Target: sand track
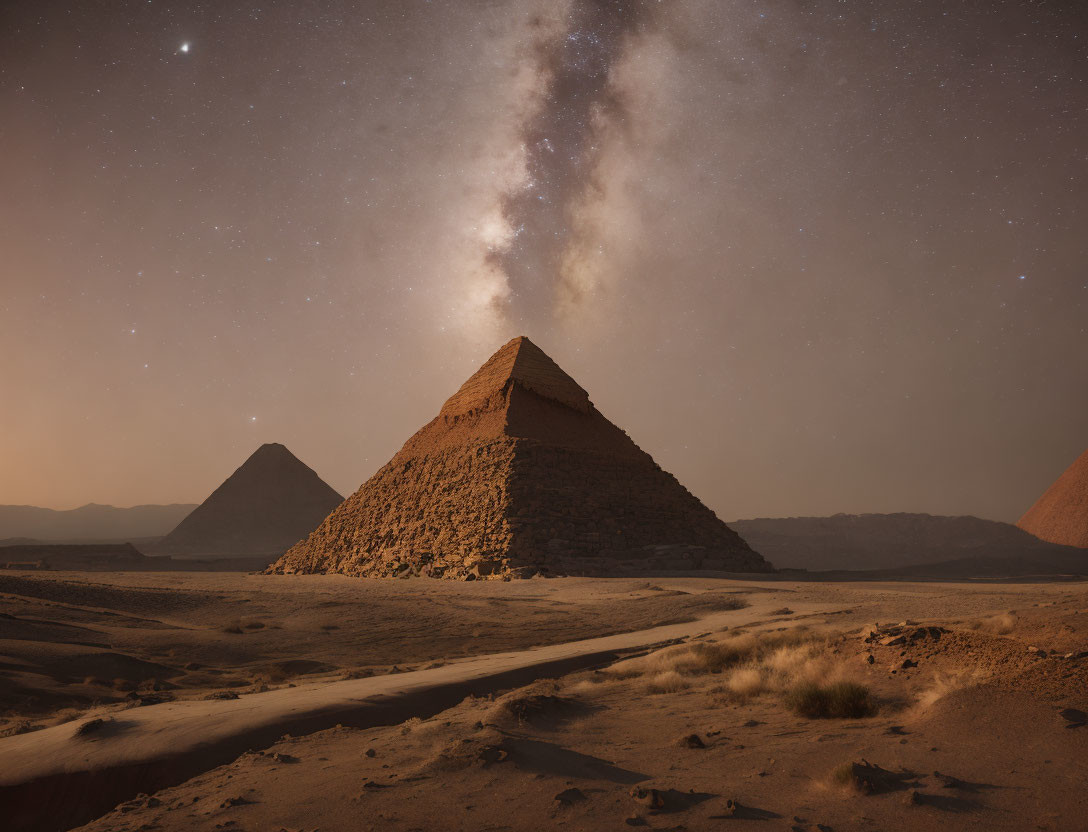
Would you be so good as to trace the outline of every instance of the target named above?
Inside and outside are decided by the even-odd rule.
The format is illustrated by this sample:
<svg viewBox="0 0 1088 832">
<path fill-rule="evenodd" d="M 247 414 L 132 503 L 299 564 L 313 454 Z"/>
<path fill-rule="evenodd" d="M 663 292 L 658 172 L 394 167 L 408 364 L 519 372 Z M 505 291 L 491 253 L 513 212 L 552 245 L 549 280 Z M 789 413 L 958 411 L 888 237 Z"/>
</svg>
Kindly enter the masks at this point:
<svg viewBox="0 0 1088 832">
<path fill-rule="evenodd" d="M 762 603 L 745 608 L 714 613 L 697 620 L 604 637 L 458 660 L 437 668 L 355 680 L 305 685 L 244 696 L 236 700 L 184 701 L 133 709 L 110 715 L 98 729 L 84 736 L 77 733 L 84 720 L 0 740 L 0 806 L 17 828 L 45 832 L 66 829 L 92 819 L 141 792 L 149 793 L 185 780 L 231 760 L 249 749 L 267 746 L 286 733 L 305 734 L 340 724 L 362 727 L 395 724 L 413 716 L 426 717 L 452 706 L 470 694 L 480 695 L 611 661 L 622 653 L 718 629 L 752 624 L 772 617 L 775 603 Z M 811 614 L 834 609 L 832 604 L 795 605 L 795 613 Z"/>
</svg>

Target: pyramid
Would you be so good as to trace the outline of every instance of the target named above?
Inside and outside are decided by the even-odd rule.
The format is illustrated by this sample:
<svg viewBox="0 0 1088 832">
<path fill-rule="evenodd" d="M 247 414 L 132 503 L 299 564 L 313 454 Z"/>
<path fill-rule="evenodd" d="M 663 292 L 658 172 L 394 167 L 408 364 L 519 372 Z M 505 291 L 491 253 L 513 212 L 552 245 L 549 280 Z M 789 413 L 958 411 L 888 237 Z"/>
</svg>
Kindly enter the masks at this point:
<svg viewBox="0 0 1088 832">
<path fill-rule="evenodd" d="M 224 482 L 154 547 L 155 553 L 224 556 L 249 555 L 279 555 L 312 532 L 343 498 L 281 444 L 263 444 Z"/>
<path fill-rule="evenodd" d="M 1063 545 L 1088 548 L 1088 450 L 1086 450 L 1048 489 L 1017 523 L 1020 528 L 1043 540 Z"/>
<path fill-rule="evenodd" d="M 280 573 L 330 572 L 380 577 L 416 574 L 459 579 L 556 574 L 614 575 L 651 570 L 714 569 L 764 573 L 772 568 L 725 524 L 593 407 L 587 392 L 524 336 L 503 345 L 444 405 L 437 417 L 412 436 L 393 458 L 329 516 L 308 538 L 291 548 L 269 571 Z"/>
</svg>

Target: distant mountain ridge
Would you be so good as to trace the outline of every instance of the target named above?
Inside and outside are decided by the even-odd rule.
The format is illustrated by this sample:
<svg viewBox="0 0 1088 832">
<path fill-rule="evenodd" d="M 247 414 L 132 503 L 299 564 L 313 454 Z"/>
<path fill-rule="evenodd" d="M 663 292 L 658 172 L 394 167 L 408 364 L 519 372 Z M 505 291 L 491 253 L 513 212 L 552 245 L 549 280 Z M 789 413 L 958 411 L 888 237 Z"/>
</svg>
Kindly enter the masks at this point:
<svg viewBox="0 0 1088 832">
<path fill-rule="evenodd" d="M 968 559 L 1022 560 L 1045 568 L 1049 562 L 1068 563 L 1071 556 L 1077 561 L 1076 550 L 1043 541 L 1011 524 L 968 516 L 938 516 L 926 514 L 898 513 L 894 514 L 839 514 L 828 517 L 763 518 L 735 521 L 728 524 L 778 568 L 818 570 L 893 570 Z"/>
<path fill-rule="evenodd" d="M 90 503 L 75 509 L 60 510 L 24 505 L 0 505 L 0 539 L 24 538 L 50 542 L 126 542 L 130 540 L 161 537 L 169 532 L 183 519 L 196 508 L 196 504 L 140 505 L 126 508 Z"/>
</svg>

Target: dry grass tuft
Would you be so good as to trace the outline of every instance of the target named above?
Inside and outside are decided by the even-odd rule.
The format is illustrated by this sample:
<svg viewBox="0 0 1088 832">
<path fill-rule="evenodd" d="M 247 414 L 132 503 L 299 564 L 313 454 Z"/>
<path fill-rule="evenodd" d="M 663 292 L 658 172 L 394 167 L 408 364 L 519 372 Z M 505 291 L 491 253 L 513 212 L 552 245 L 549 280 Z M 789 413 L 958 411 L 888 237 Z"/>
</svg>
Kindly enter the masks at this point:
<svg viewBox="0 0 1088 832">
<path fill-rule="evenodd" d="M 852 682 L 840 681 L 825 685 L 820 685 L 814 682 L 804 682 L 791 689 L 786 696 L 786 703 L 796 714 L 809 718 L 859 718 L 872 715 L 876 710 L 868 687 Z"/>
<path fill-rule="evenodd" d="M 652 694 L 665 694 L 676 693 L 688 689 L 691 685 L 690 681 L 678 672 L 674 670 L 668 670 L 654 675 L 646 680 L 646 691 Z"/>
</svg>

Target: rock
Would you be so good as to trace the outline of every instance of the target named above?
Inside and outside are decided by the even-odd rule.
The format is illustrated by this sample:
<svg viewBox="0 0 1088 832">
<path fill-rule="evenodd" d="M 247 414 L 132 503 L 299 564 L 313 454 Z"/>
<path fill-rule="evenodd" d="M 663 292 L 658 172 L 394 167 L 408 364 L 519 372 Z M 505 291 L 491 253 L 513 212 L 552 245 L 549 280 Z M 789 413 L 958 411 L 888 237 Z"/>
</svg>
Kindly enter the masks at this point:
<svg viewBox="0 0 1088 832">
<path fill-rule="evenodd" d="M 1070 660 L 1080 660 L 1088 657 L 1088 650 L 1077 651 L 1069 652 L 1063 655 L 1063 659 Z"/>
<path fill-rule="evenodd" d="M 1039 658 L 1043 658 L 1048 655 L 1047 650 L 1034 646 L 1027 647 L 1027 652 Z"/>
<path fill-rule="evenodd" d="M 376 750 L 373 748 L 368 748 L 364 753 L 365 757 L 372 758 L 376 756 Z"/>
<path fill-rule="evenodd" d="M 580 790 L 576 788 L 569 788 L 555 795 L 554 799 L 560 806 L 569 806 L 586 800 L 585 794 Z"/>
<path fill-rule="evenodd" d="M 235 700 L 239 698 L 239 695 L 233 691 L 215 691 L 204 696 L 204 700 Z"/>
<path fill-rule="evenodd" d="M 878 641 L 881 646 L 895 646 L 904 644 L 906 640 L 904 636 L 900 635 L 886 636 Z"/>
<path fill-rule="evenodd" d="M 480 750 L 477 761 L 486 767 L 492 764 L 504 762 L 508 757 L 508 752 L 497 746 L 486 746 Z"/>
<path fill-rule="evenodd" d="M 648 825 L 644 819 L 638 816 L 630 816 L 625 819 L 625 825 L 633 827 L 643 827 Z"/>
<path fill-rule="evenodd" d="M 916 662 L 908 658 L 901 663 L 900 669 L 907 669 L 917 667 L 917 662 Z"/>
<path fill-rule="evenodd" d="M 867 664 L 871 665 L 875 663 L 875 659 L 874 655 L 870 653 L 871 654 L 868 654 L 865 660 Z"/>
<path fill-rule="evenodd" d="M 734 817 L 740 805 L 733 799 L 727 799 L 723 808 L 720 813 L 720 817 Z"/>
<path fill-rule="evenodd" d="M 1082 726 L 1088 723 L 1088 713 L 1082 710 L 1073 708 L 1067 708 L 1059 711 L 1059 716 L 1066 720 L 1068 724 L 1066 727 L 1072 728 Z"/>
<path fill-rule="evenodd" d="M 704 749 L 706 746 L 703 740 L 699 736 L 698 734 L 691 734 L 680 739 L 679 744 L 683 747 L 694 749 Z"/>
<path fill-rule="evenodd" d="M 633 786 L 629 793 L 634 800 L 638 803 L 645 806 L 652 811 L 660 811 L 666 809 L 666 802 L 663 793 L 656 789 L 637 786 Z"/>
<path fill-rule="evenodd" d="M 107 720 L 102 718 L 92 718 L 81 723 L 76 730 L 75 735 L 79 737 L 85 737 L 101 731 L 107 725 Z"/>
<path fill-rule="evenodd" d="M 965 788 L 967 784 L 963 781 L 953 776 L 942 774 L 938 771 L 934 771 L 933 776 L 943 788 L 954 789 L 960 789 Z"/>
</svg>

